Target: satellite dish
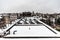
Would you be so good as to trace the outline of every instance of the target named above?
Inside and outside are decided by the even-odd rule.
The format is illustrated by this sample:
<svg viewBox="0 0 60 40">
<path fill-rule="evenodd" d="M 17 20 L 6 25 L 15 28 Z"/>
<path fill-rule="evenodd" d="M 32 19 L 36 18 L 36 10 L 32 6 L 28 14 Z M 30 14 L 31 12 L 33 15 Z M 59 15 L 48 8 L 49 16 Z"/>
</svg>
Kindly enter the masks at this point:
<svg viewBox="0 0 60 40">
<path fill-rule="evenodd" d="M 1 15 L 0 18 L 1 19 L 2 19 Z"/>
<path fill-rule="evenodd" d="M 20 21 L 20 23 L 23 23 L 23 21 Z"/>
</svg>

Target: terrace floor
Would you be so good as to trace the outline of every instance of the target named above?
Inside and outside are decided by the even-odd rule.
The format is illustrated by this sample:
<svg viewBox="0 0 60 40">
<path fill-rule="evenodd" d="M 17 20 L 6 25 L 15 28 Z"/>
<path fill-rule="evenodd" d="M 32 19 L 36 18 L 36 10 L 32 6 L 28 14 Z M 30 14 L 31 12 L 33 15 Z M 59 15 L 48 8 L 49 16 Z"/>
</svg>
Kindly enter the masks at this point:
<svg viewBox="0 0 60 40">
<path fill-rule="evenodd" d="M 4 37 L 42 37 L 46 36 L 46 37 L 50 36 L 54 37 L 52 36 L 56 36 L 56 34 L 44 25 L 41 23 L 39 19 L 31 18 L 27 18 L 29 19 L 22 19 L 17 23 L 16 24 L 10 31 L 10 34 Z"/>
</svg>

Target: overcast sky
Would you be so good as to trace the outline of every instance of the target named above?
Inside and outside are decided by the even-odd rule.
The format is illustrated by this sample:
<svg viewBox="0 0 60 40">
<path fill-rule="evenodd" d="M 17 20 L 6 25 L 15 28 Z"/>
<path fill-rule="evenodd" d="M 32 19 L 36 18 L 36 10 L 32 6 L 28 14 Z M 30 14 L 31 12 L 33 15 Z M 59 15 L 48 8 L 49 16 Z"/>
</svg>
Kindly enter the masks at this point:
<svg viewBox="0 0 60 40">
<path fill-rule="evenodd" d="M 59 14 L 60 10 L 60 0 L 0 0 L 0 13 L 5 13 L 3 12 L 7 13 L 5 12 L 11 12 L 9 13 L 14 12 L 18 12 L 29 11 L 33 12 L 31 11 L 38 12 L 47 13 L 51 13 L 58 12 Z"/>
</svg>

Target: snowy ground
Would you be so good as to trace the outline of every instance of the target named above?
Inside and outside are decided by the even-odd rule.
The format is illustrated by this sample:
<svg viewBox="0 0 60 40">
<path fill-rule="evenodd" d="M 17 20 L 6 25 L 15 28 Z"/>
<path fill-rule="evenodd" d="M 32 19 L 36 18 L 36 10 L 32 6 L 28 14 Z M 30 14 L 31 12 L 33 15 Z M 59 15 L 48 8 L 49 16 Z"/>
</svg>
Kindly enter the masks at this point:
<svg viewBox="0 0 60 40">
<path fill-rule="evenodd" d="M 15 37 L 16 36 L 22 37 L 23 36 L 55 36 L 55 33 L 54 33 L 44 26 L 42 25 L 40 26 L 14 26 L 10 31 L 10 35 L 7 35 L 7 37 L 11 36 Z M 16 31 L 14 35 L 13 32 L 15 31 Z"/>
</svg>

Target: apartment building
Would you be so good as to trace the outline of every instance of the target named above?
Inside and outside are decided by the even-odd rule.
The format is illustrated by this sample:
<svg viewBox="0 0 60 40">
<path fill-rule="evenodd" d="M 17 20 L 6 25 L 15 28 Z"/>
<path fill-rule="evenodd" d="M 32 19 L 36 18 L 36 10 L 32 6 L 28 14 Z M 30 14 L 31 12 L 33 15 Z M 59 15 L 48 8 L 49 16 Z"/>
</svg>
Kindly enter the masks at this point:
<svg viewBox="0 0 60 40">
<path fill-rule="evenodd" d="M 11 13 L 9 16 L 11 21 L 13 21 L 17 19 L 17 14 L 15 13 Z"/>
</svg>

